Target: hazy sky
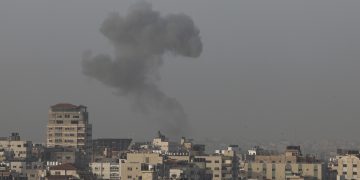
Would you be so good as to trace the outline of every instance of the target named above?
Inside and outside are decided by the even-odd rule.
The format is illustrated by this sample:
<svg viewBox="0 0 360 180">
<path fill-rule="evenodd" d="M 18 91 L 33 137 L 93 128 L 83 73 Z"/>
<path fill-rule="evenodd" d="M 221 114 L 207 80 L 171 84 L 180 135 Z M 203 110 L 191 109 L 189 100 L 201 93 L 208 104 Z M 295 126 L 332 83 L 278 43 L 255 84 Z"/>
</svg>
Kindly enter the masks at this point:
<svg viewBox="0 0 360 180">
<path fill-rule="evenodd" d="M 204 49 L 200 57 L 196 59 L 167 57 L 161 71 L 161 80 L 158 85 L 170 96 L 177 98 L 182 104 L 189 117 L 193 132 L 195 138 L 213 137 L 226 138 L 230 140 L 255 139 L 307 139 L 356 138 L 360 124 L 360 70 L 360 1 L 334 1 L 330 0 L 308 1 L 277 0 L 267 1 L 171 0 L 152 0 L 153 8 L 163 13 L 184 13 L 192 17 L 195 23 L 199 27 Z M 113 48 L 109 42 L 99 31 L 102 21 L 112 12 L 126 14 L 128 7 L 135 1 L 127 0 L 116 1 L 82 0 L 74 1 L 68 0 L 60 1 L 38 0 L 10 1 L 0 1 L 0 135 L 4 136 L 13 131 L 18 131 L 25 138 L 39 142 L 45 140 L 45 131 L 49 106 L 61 102 L 88 105 L 93 129 L 94 137 L 128 137 L 139 138 L 147 136 L 154 136 L 158 129 L 157 124 L 143 118 L 132 111 L 128 99 L 114 95 L 117 91 L 81 74 L 81 56 L 84 51 L 91 50 L 95 53 L 113 53 Z"/>
</svg>

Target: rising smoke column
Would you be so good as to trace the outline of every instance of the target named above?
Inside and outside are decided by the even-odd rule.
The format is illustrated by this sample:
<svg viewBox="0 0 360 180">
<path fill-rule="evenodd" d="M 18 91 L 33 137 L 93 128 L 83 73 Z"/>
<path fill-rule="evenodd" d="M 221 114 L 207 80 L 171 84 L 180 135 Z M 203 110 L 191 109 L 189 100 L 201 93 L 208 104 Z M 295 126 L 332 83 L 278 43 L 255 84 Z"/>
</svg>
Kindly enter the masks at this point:
<svg viewBox="0 0 360 180">
<path fill-rule="evenodd" d="M 121 16 L 116 13 L 110 14 L 108 18 L 104 21 L 100 29 L 101 33 L 110 40 L 115 49 L 115 53 L 114 57 L 108 55 L 102 54 L 94 56 L 89 53 L 84 53 L 82 64 L 84 74 L 101 82 L 106 85 L 117 89 L 121 95 L 126 96 L 134 100 L 134 107 L 138 111 L 153 119 L 157 119 L 165 131 L 177 135 L 182 135 L 188 130 L 187 117 L 181 104 L 174 98 L 169 97 L 159 89 L 156 83 L 159 79 L 158 69 L 160 68 L 163 62 L 163 55 L 167 54 L 175 56 L 198 57 L 202 51 L 202 44 L 198 29 L 191 18 L 184 14 L 171 14 L 163 16 L 157 11 L 152 10 L 151 4 L 145 2 L 141 2 L 131 6 L 126 16 Z"/>
</svg>

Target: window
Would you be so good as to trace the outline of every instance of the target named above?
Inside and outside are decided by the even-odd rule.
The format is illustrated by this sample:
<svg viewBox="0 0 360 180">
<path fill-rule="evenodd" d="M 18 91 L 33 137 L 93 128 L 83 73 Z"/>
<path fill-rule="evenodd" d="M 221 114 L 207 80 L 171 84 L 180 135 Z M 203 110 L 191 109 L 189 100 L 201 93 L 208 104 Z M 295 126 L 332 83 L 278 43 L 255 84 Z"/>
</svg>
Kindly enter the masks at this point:
<svg viewBox="0 0 360 180">
<path fill-rule="evenodd" d="M 57 119 L 56 124 L 63 124 L 63 121 L 62 120 L 58 120 Z"/>
<path fill-rule="evenodd" d="M 70 118 L 70 116 L 71 115 L 67 114 L 63 117 L 68 118 Z"/>
<path fill-rule="evenodd" d="M 357 167 L 357 164 L 353 164 L 353 167 Z"/>
<path fill-rule="evenodd" d="M 132 171 L 132 168 L 130 167 L 126 168 L 129 170 L 127 171 Z"/>
<path fill-rule="evenodd" d="M 78 124 L 79 121 L 75 120 L 73 120 L 72 119 L 71 124 Z"/>
<path fill-rule="evenodd" d="M 219 163 L 219 160 L 216 160 L 213 162 L 218 163 Z"/>
<path fill-rule="evenodd" d="M 343 167 L 347 167 L 347 164 L 343 164 Z"/>
<path fill-rule="evenodd" d="M 218 174 L 214 174 L 214 177 L 219 177 L 219 175 Z"/>
<path fill-rule="evenodd" d="M 56 171 L 55 174 L 56 175 L 60 175 L 60 171 Z"/>
<path fill-rule="evenodd" d="M 120 169 L 118 167 L 114 166 L 112 167 L 110 167 L 110 171 L 118 171 Z"/>
<path fill-rule="evenodd" d="M 353 175 L 357 175 L 357 172 L 353 172 Z"/>
</svg>

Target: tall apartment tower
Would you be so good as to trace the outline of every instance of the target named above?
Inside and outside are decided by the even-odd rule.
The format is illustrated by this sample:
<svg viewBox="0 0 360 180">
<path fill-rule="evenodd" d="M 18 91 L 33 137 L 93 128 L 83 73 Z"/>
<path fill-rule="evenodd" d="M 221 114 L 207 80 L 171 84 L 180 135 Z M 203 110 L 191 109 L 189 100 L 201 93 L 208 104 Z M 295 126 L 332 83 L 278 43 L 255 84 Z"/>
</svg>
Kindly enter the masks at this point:
<svg viewBox="0 0 360 180">
<path fill-rule="evenodd" d="M 81 105 L 77 106 L 72 104 L 60 103 L 50 107 L 48 115 L 47 136 L 47 147 L 65 147 L 76 148 L 84 152 L 91 152 L 92 138 L 92 126 L 89 122 L 88 117 L 87 107 Z"/>
</svg>

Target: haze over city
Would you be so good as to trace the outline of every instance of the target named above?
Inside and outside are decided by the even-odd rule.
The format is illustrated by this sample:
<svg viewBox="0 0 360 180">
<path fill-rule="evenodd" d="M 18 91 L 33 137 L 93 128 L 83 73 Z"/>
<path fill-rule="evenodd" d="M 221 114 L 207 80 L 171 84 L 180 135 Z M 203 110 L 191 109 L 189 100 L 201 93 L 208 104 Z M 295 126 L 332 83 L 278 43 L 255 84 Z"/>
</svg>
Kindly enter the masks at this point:
<svg viewBox="0 0 360 180">
<path fill-rule="evenodd" d="M 159 69 L 159 79 L 155 83 L 160 90 L 180 103 L 187 118 L 189 135 L 195 138 L 218 138 L 230 141 L 251 140 L 313 140 L 342 139 L 356 140 L 354 133 L 358 130 L 360 115 L 358 109 L 360 98 L 359 72 L 360 42 L 360 2 L 323 0 L 317 1 L 221 1 L 213 0 L 183 1 L 152 0 L 152 9 L 162 15 L 183 13 L 193 21 L 202 43 L 201 53 L 189 56 L 181 54 L 176 56 L 166 52 L 163 57 L 163 63 Z M 130 0 L 112 1 L 81 0 L 77 1 L 58 1 L 32 0 L 30 1 L 0 1 L 0 102 L 1 136 L 14 131 L 21 132 L 23 137 L 30 137 L 33 141 L 44 142 L 48 108 L 58 102 L 66 102 L 86 105 L 89 111 L 94 137 L 127 137 L 140 139 L 148 136 L 152 137 L 158 129 L 170 130 L 160 125 L 163 121 L 155 121 L 140 114 L 132 108 L 133 100 L 120 94 L 117 88 L 107 86 L 83 73 L 82 61 L 84 52 L 91 50 L 94 54 L 106 54 L 113 56 L 115 51 L 112 43 L 100 31 L 103 22 L 115 11 L 124 17 L 135 2 Z"/>
</svg>

